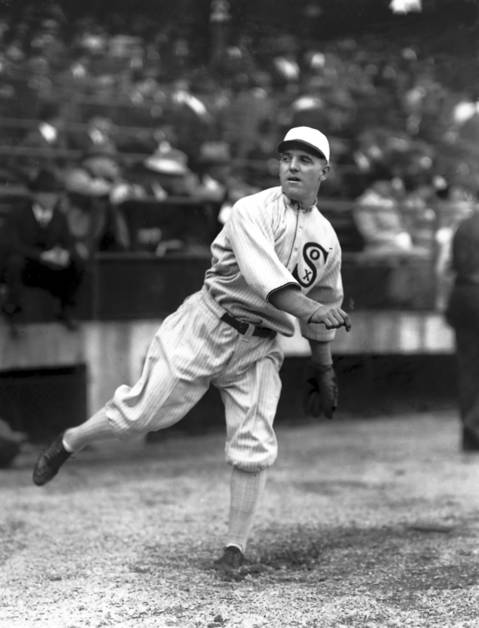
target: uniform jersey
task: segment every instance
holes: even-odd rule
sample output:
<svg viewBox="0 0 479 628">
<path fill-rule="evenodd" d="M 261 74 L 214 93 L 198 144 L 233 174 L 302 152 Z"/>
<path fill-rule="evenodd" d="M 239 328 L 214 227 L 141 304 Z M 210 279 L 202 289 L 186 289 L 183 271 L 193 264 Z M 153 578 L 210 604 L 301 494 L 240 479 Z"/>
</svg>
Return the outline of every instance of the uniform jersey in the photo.
<svg viewBox="0 0 479 628">
<path fill-rule="evenodd" d="M 330 222 L 324 217 L 316 206 L 306 210 L 287 198 L 278 186 L 242 198 L 233 207 L 229 219 L 211 245 L 212 264 L 205 276 L 204 287 L 218 304 L 237 318 L 253 324 L 268 327 L 286 336 L 294 335 L 294 327 L 291 316 L 273 306 L 268 300 L 274 292 L 288 285 L 298 287 L 310 298 L 318 302 L 339 306 L 343 298 L 341 274 L 341 248 L 336 234 Z M 314 340 L 332 340 L 336 330 L 326 330 L 323 325 L 310 324 L 300 321 L 302 336 Z"/>
</svg>

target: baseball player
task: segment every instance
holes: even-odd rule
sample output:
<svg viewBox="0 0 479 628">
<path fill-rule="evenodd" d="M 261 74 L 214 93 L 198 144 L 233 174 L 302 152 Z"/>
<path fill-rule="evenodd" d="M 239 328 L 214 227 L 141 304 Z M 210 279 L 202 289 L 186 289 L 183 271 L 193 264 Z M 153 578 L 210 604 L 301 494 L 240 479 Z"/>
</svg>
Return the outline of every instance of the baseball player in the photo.
<svg viewBox="0 0 479 628">
<path fill-rule="evenodd" d="M 106 404 L 87 421 L 60 434 L 40 455 L 33 471 L 33 482 L 40 486 L 51 480 L 69 457 L 96 439 L 112 436 L 122 437 L 167 428 L 181 419 L 199 400 L 211 384 L 219 389 L 225 410 L 226 428 L 225 457 L 231 466 L 230 505 L 227 536 L 223 554 L 214 564 L 219 570 L 233 570 L 241 567 L 255 511 L 264 488 L 267 470 L 277 458 L 277 443 L 273 423 L 281 388 L 279 373 L 283 357 L 278 341 L 278 334 L 290 336 L 295 332 L 292 317 L 298 318 L 302 334 L 310 341 L 313 376 L 309 382 L 307 408 L 313 414 L 333 417 L 338 393 L 330 346 L 337 328 L 344 326 L 349 332 L 351 320 L 342 308 L 341 249 L 333 227 L 317 208 L 317 193 L 329 170 L 330 149 L 328 139 L 318 130 L 306 126 L 289 129 L 278 148 L 280 185 L 245 197 L 236 202 L 224 227 L 211 245 L 212 261 L 200 290 L 186 299 L 177 310 L 165 319 L 152 339 L 141 375 L 133 386 L 120 385 Z"/>
</svg>

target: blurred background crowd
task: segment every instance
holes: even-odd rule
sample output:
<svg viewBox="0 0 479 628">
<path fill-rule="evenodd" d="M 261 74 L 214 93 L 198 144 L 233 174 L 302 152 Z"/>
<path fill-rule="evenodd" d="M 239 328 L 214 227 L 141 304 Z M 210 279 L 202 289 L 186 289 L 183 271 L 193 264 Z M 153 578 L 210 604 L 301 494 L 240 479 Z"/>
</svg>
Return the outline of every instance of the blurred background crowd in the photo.
<svg viewBox="0 0 479 628">
<path fill-rule="evenodd" d="M 3 191 L 19 187 L 45 167 L 54 170 L 64 183 L 74 230 L 83 228 L 79 219 L 94 201 L 118 208 L 125 199 L 191 198 L 219 203 L 219 225 L 226 215 L 228 206 L 240 195 L 277 183 L 275 154 L 278 141 L 287 127 L 305 124 L 323 129 L 331 139 L 334 168 L 322 194 L 331 200 L 351 201 L 366 243 L 384 253 L 384 236 L 394 249 L 415 251 L 447 242 L 456 220 L 475 205 L 479 188 L 479 102 L 476 84 L 479 59 L 477 40 L 478 9 L 475 1 L 424 0 L 422 13 L 395 15 L 388 0 L 366 0 L 354 3 L 305 0 L 298 3 L 209 0 L 178 0 L 174 3 L 124 0 L 112 3 L 53 1 L 3 1 L 0 7 L 0 118 L 2 163 L 0 177 Z M 128 234 L 117 225 L 116 237 L 100 245 L 128 248 Z"/>
</svg>

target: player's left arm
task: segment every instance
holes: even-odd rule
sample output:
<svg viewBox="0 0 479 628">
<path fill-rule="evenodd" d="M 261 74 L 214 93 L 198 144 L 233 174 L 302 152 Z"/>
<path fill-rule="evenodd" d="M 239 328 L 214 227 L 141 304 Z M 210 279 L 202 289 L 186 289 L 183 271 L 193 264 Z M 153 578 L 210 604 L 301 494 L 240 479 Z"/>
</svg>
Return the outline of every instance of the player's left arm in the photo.
<svg viewBox="0 0 479 628">
<path fill-rule="evenodd" d="M 310 340 L 311 354 L 303 397 L 303 406 L 306 414 L 316 417 L 324 416 L 331 420 L 338 405 L 339 393 L 336 374 L 333 362 L 331 347 L 331 343 L 327 341 L 318 341 Z"/>
<path fill-rule="evenodd" d="M 335 336 L 336 330 L 341 325 L 331 328 L 325 325 L 318 326 L 312 317 L 307 323 L 300 321 L 301 333 L 308 339 L 311 351 L 311 357 L 303 400 L 306 413 L 316 417 L 324 416 L 328 419 L 332 419 L 337 408 L 339 397 L 339 391 L 332 353 L 332 342 Z M 348 332 L 352 326 L 348 315 L 341 308 L 343 300 L 343 289 L 341 273 L 341 251 L 338 241 L 333 249 L 329 262 L 319 280 L 312 288 L 308 296 L 315 299 L 319 303 L 328 303 L 334 313 L 337 308 L 343 317 L 342 323 Z"/>
<path fill-rule="evenodd" d="M 316 292 L 315 296 L 322 299 L 324 303 L 319 303 L 301 292 L 290 287 L 283 288 L 275 293 L 270 300 L 277 307 L 297 316 L 304 336 L 308 338 L 311 350 L 311 358 L 303 401 L 304 408 L 307 414 L 317 417 L 323 416 L 332 419 L 338 404 L 338 385 L 332 357 L 331 344 L 337 327 L 344 326 L 348 332 L 351 326 L 348 314 L 340 307 L 342 300 L 342 288 L 341 281 L 336 278 L 330 287 L 323 279 L 321 286 Z"/>
</svg>

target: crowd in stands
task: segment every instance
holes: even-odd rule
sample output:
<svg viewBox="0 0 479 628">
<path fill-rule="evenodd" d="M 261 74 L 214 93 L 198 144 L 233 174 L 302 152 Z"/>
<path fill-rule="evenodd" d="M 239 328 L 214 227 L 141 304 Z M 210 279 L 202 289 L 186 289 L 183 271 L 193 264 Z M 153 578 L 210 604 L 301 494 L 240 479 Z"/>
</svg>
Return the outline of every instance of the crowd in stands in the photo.
<svg viewBox="0 0 479 628">
<path fill-rule="evenodd" d="M 169 23 L 155 23 L 151 16 L 112 14 L 102 19 L 94 15 L 66 15 L 60 3 L 29 3 L 21 14 L 0 16 L 0 121 L 2 133 L 2 191 L 23 184 L 47 167 L 60 177 L 65 189 L 64 208 L 80 254 L 85 259 L 95 250 L 128 250 L 130 237 L 121 213 L 121 204 L 130 199 L 163 200 L 170 198 L 189 198 L 215 204 L 220 226 L 235 198 L 276 182 L 276 145 L 287 127 L 306 124 L 324 130 L 332 140 L 333 172 L 324 189 L 324 197 L 354 202 L 354 215 L 372 256 L 392 251 L 421 256 L 435 252 L 441 269 L 447 264 L 447 247 L 458 218 L 468 213 L 476 204 L 479 188 L 479 164 L 475 139 L 479 131 L 479 100 L 468 82 L 470 67 L 461 84 L 461 61 L 473 62 L 460 46 L 436 50 L 432 40 L 423 41 L 423 33 L 400 40 L 372 33 L 321 41 L 303 41 L 286 30 L 255 36 L 245 31 L 226 43 L 222 54 L 211 60 L 199 59 L 193 41 Z M 161 254 L 175 249 L 175 242 L 162 242 L 160 233 L 152 249 Z"/>
</svg>

